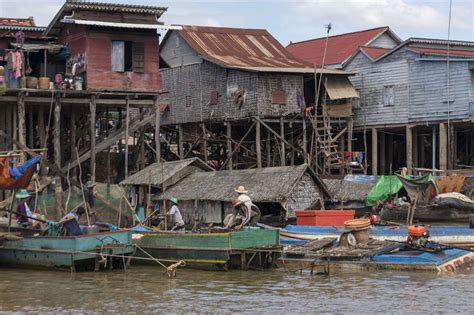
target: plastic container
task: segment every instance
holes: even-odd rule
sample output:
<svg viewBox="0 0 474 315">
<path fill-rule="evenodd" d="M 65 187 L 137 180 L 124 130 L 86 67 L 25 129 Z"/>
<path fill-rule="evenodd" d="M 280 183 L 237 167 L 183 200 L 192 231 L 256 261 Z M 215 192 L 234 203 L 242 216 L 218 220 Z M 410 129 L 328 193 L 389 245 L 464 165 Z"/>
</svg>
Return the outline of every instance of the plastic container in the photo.
<svg viewBox="0 0 474 315">
<path fill-rule="evenodd" d="M 295 210 L 296 218 L 296 225 L 315 226 L 344 226 L 345 221 L 353 219 L 355 215 L 355 210 Z"/>
<path fill-rule="evenodd" d="M 41 77 L 39 78 L 39 82 L 38 84 L 40 89 L 47 90 L 49 89 L 50 81 L 49 77 Z"/>
</svg>

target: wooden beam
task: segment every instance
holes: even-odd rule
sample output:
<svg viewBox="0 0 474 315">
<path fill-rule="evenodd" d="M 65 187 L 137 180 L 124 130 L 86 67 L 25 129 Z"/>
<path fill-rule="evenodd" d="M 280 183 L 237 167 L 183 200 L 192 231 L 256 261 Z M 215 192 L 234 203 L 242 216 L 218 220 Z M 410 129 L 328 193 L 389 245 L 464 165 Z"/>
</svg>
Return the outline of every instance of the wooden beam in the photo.
<svg viewBox="0 0 474 315">
<path fill-rule="evenodd" d="M 92 95 L 90 101 L 90 147 L 91 157 L 90 164 L 91 178 L 92 182 L 95 182 L 96 172 L 95 168 L 96 164 L 96 153 L 95 149 L 96 145 L 96 100 L 95 95 Z"/>
<path fill-rule="evenodd" d="M 201 124 L 201 125 L 203 136 L 202 153 L 204 157 L 204 160 L 207 164 L 208 160 L 208 152 L 207 133 L 206 128 L 204 123 Z"/>
<path fill-rule="evenodd" d="M 378 143 L 377 130 L 376 128 L 372 128 L 372 175 L 377 175 L 378 165 Z"/>
<path fill-rule="evenodd" d="M 156 156 L 156 162 L 160 162 L 161 160 L 161 141 L 160 137 L 161 119 L 161 112 L 159 104 L 160 98 L 159 100 L 159 96 L 156 96 L 154 100 L 155 120 L 155 132 L 154 136 L 155 140 Z"/>
<path fill-rule="evenodd" d="M 307 130 L 306 121 L 306 117 L 303 117 L 303 150 L 304 162 L 307 163 L 308 163 L 307 148 Z"/>
<path fill-rule="evenodd" d="M 71 112 L 70 121 L 70 146 L 71 158 L 75 156 L 76 148 L 76 115 L 74 111 Z M 72 168 L 70 173 L 72 178 L 76 179 L 77 181 L 76 174 L 76 168 Z"/>
<path fill-rule="evenodd" d="M 257 163 L 257 168 L 262 168 L 262 164 L 261 145 L 261 133 L 260 122 L 257 121 L 256 124 L 255 129 L 256 127 L 256 135 L 255 139 L 256 145 Z"/>
<path fill-rule="evenodd" d="M 226 160 L 220 168 L 221 169 L 225 166 L 226 166 L 228 162 L 232 159 L 232 157 L 237 151 L 243 142 L 247 137 L 256 124 L 256 122 L 253 122 L 253 123 L 249 128 L 242 138 L 240 140 L 236 147 L 233 150 L 228 156 Z"/>
<path fill-rule="evenodd" d="M 231 155 L 232 149 L 232 140 L 231 142 L 232 136 L 232 129 L 231 122 L 226 122 L 226 126 L 227 144 L 227 153 L 229 158 L 230 155 L 230 160 L 228 157 L 227 165 L 227 169 L 230 170 L 234 169 L 233 168 L 233 160 Z"/>
<path fill-rule="evenodd" d="M 254 117 L 254 121 L 258 121 L 269 131 L 277 138 L 287 145 L 292 149 L 302 154 L 302 151 L 298 148 L 297 148 L 292 144 L 291 144 L 285 140 L 275 131 L 258 117 Z"/>
<path fill-rule="evenodd" d="M 271 155 L 271 135 L 270 131 L 267 130 L 266 133 L 267 136 L 266 141 L 266 155 L 267 159 L 266 163 L 266 167 L 270 167 L 272 165 L 271 162 L 272 162 Z"/>
<path fill-rule="evenodd" d="M 406 157 L 407 171 L 409 175 L 411 175 L 413 170 L 413 140 L 412 127 L 408 125 L 406 127 Z"/>
</svg>

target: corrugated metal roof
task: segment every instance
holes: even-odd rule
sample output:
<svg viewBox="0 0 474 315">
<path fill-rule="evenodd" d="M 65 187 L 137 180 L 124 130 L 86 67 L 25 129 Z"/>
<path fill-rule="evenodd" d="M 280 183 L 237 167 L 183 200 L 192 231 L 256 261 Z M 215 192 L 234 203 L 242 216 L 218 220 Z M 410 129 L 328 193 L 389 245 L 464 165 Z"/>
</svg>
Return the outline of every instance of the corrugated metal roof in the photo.
<svg viewBox="0 0 474 315">
<path fill-rule="evenodd" d="M 365 46 L 383 33 L 389 30 L 387 26 L 361 31 L 332 36 L 328 38 L 326 57 L 324 61 L 325 65 L 335 65 L 343 63 L 348 58 L 361 46 Z M 304 41 L 293 43 L 291 43 L 287 46 L 287 50 L 296 57 L 300 58 L 312 64 L 322 65 L 326 41 L 326 37 Z"/>
<path fill-rule="evenodd" d="M 365 53 L 373 60 L 375 60 L 390 50 L 391 49 L 386 48 L 374 47 L 361 47 L 361 50 Z"/>
<path fill-rule="evenodd" d="M 83 0 L 67 0 L 65 4 L 67 9 L 72 9 L 70 10 L 78 9 L 98 11 L 126 12 L 127 13 L 142 13 L 147 14 L 160 15 L 164 13 L 168 8 L 159 6 L 139 5 L 111 3 L 98 2 Z"/>
<path fill-rule="evenodd" d="M 424 48 L 410 47 L 410 49 L 419 53 L 430 55 L 439 56 L 447 56 L 448 52 L 448 49 L 425 48 Z M 474 50 L 468 50 L 450 49 L 449 52 L 450 56 L 455 57 L 474 57 Z"/>
<path fill-rule="evenodd" d="M 266 71 L 271 68 L 279 68 L 282 72 L 291 68 L 298 69 L 311 67 L 312 65 L 291 55 L 268 31 L 261 29 L 245 29 L 214 27 L 190 26 L 183 26 L 183 29 L 179 33 L 182 38 L 204 59 L 228 68 L 236 68 L 257 71 Z"/>
</svg>

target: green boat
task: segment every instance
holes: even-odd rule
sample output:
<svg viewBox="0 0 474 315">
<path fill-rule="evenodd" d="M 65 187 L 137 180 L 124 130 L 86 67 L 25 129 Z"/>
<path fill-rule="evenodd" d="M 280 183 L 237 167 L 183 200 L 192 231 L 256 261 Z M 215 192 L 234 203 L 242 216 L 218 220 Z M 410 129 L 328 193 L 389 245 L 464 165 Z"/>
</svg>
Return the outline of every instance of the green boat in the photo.
<svg viewBox="0 0 474 315">
<path fill-rule="evenodd" d="M 239 231 L 208 233 L 189 233 L 155 232 L 139 234 L 134 234 L 134 242 L 137 246 L 137 256 L 146 257 L 151 256 L 159 260 L 171 262 L 184 261 L 186 265 L 191 267 L 216 266 L 222 269 L 235 268 L 247 269 L 248 268 L 265 268 L 272 267 L 280 248 L 279 241 L 279 230 L 267 230 L 251 227 L 246 227 Z"/>
<path fill-rule="evenodd" d="M 135 248 L 132 243 L 132 234 L 128 231 L 111 232 L 88 234 L 77 236 L 28 236 L 20 237 L 16 240 L 7 240 L 0 242 L 0 264 L 12 266 L 66 268 L 72 271 L 81 270 L 93 270 L 97 271 L 101 269 L 125 268 L 129 261 L 129 257 L 134 253 Z"/>
</svg>

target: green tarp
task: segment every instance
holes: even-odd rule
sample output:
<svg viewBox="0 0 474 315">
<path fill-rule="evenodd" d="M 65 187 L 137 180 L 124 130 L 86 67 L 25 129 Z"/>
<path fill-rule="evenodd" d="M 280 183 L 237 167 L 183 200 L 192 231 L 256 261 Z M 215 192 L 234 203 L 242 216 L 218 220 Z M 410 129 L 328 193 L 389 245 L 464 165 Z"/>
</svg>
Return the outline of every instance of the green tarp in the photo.
<svg viewBox="0 0 474 315">
<path fill-rule="evenodd" d="M 393 194 L 398 193 L 402 187 L 402 184 L 397 176 L 391 175 L 393 176 L 380 176 L 379 180 L 376 183 L 369 192 L 367 196 L 366 203 L 367 206 L 372 206 L 375 202 L 379 200 L 385 202 L 388 198 L 390 193 Z"/>
</svg>

